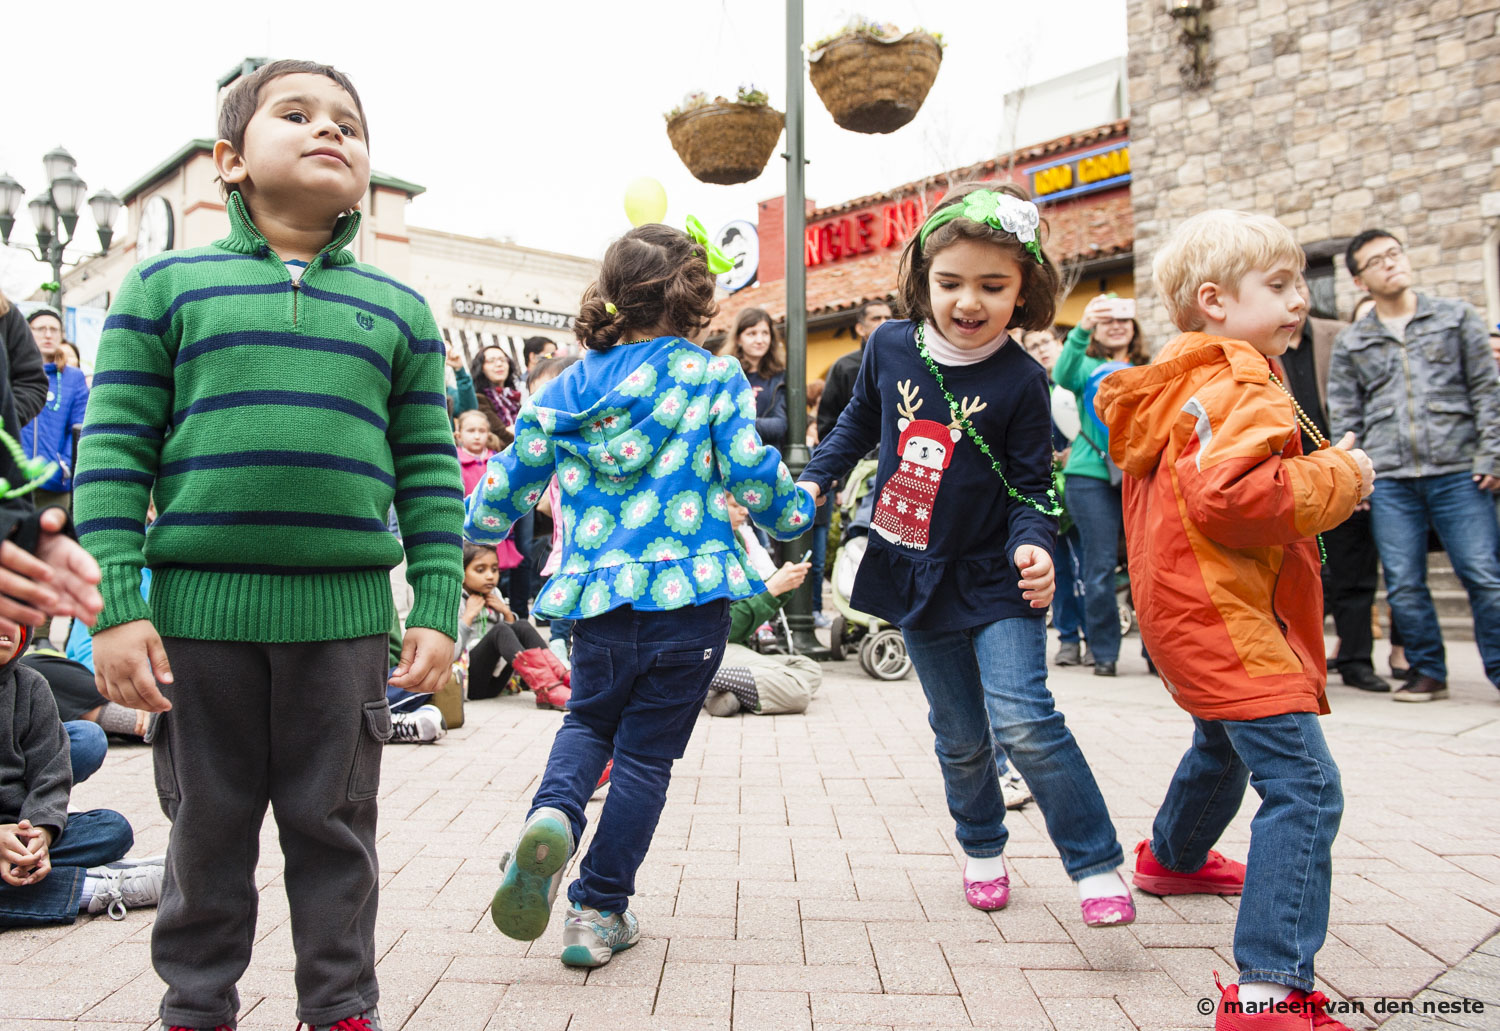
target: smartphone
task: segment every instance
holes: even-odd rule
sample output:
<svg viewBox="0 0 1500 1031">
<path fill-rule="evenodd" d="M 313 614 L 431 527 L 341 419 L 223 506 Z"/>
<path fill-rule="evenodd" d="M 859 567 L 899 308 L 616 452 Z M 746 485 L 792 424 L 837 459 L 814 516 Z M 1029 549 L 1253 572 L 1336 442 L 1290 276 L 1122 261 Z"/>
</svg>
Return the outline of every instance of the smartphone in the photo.
<svg viewBox="0 0 1500 1031">
<path fill-rule="evenodd" d="M 810 557 L 812 553 L 812 549 L 808 549 L 798 561 L 799 564 L 809 561 Z"/>
<path fill-rule="evenodd" d="M 1111 300 L 1109 306 L 1110 316 L 1115 319 L 1134 319 L 1136 314 L 1136 301 L 1132 298 L 1116 298 Z"/>
</svg>

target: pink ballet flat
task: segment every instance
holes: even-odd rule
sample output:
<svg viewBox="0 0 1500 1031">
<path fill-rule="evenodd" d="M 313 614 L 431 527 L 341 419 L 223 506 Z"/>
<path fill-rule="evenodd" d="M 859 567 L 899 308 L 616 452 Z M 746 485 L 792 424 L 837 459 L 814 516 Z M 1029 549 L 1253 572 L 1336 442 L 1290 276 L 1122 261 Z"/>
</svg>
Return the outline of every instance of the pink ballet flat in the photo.
<svg viewBox="0 0 1500 1031">
<path fill-rule="evenodd" d="M 1137 915 L 1132 899 L 1128 896 L 1112 896 L 1090 899 L 1081 903 L 1082 912 L 1086 925 L 1093 927 L 1124 925 L 1132 923 Z"/>
<path fill-rule="evenodd" d="M 1008 903 L 1010 888 L 1008 875 L 1002 875 L 994 880 L 974 881 L 964 878 L 964 889 L 966 900 L 971 907 L 985 911 L 993 911 L 1003 909 Z"/>
</svg>

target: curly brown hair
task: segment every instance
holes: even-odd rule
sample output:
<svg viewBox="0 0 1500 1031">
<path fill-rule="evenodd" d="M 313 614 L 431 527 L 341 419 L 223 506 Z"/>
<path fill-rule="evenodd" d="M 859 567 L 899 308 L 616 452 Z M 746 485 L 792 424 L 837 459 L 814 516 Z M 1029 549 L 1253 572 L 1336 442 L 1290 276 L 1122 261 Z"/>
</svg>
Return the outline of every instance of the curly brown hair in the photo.
<svg viewBox="0 0 1500 1031">
<path fill-rule="evenodd" d="M 920 231 L 914 232 L 903 251 L 899 266 L 897 304 L 903 318 L 932 320 L 932 310 L 928 278 L 932 257 L 960 240 L 978 240 L 993 244 L 1012 256 L 1022 271 L 1022 283 L 1017 303 L 1007 328 L 1019 327 L 1026 330 L 1050 329 L 1055 312 L 1060 280 L 1056 267 L 1044 251 L 1041 265 L 1013 234 L 960 216 L 936 228 L 928 237 L 924 245 L 920 244 Z M 955 187 L 934 207 L 933 212 L 957 203 L 970 193 L 981 190 L 1005 193 L 1023 200 L 1031 200 L 1025 190 L 1010 183 L 972 182 Z M 1040 228 L 1046 230 L 1045 220 Z"/>
<path fill-rule="evenodd" d="M 737 359 L 747 374 L 758 372 L 761 376 L 770 377 L 785 371 L 786 367 L 785 347 L 768 312 L 758 307 L 750 307 L 742 311 L 737 318 L 726 353 Z M 758 369 L 750 366 L 740 346 L 740 338 L 745 332 L 762 323 L 770 330 L 771 342 L 769 348 L 760 361 Z"/>
<path fill-rule="evenodd" d="M 697 335 L 717 313 L 716 278 L 708 269 L 704 247 L 691 240 L 684 232 L 655 222 L 634 228 L 608 246 L 597 280 L 584 290 L 574 332 L 581 344 L 595 351 L 606 351 L 618 344 L 626 331 L 640 332 L 663 330 L 688 338 Z"/>
</svg>

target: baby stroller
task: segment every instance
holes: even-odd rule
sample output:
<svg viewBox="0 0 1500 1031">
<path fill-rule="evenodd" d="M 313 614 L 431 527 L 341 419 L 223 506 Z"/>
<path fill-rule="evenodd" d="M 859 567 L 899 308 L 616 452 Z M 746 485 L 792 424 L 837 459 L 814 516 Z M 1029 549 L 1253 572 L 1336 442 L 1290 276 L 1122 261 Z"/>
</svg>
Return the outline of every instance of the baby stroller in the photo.
<svg viewBox="0 0 1500 1031">
<path fill-rule="evenodd" d="M 844 500 L 841 510 L 843 534 L 835 559 L 832 581 L 833 600 L 839 614 L 832 619 L 830 630 L 830 650 L 834 659 L 840 660 L 857 647 L 861 666 L 868 675 L 878 680 L 891 681 L 904 679 L 912 667 L 900 630 L 885 621 L 852 608 L 849 601 L 858 567 L 868 545 L 868 534 L 873 507 L 873 489 L 878 462 L 866 458 L 855 466 L 844 489 Z"/>
</svg>

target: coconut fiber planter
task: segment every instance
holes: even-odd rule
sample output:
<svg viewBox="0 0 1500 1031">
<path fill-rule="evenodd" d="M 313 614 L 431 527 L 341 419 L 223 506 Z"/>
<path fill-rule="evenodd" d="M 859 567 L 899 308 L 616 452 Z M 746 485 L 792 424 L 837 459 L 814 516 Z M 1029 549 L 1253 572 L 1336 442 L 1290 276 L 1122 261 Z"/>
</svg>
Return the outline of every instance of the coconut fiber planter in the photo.
<svg viewBox="0 0 1500 1031">
<path fill-rule="evenodd" d="M 748 182 L 758 177 L 766 167 L 784 127 L 784 115 L 766 105 L 731 102 L 715 102 L 693 108 L 675 116 L 668 122 L 667 130 L 674 149 L 695 178 L 707 183 L 724 185 Z"/>
<path fill-rule="evenodd" d="M 916 30 L 891 41 L 860 33 L 848 34 L 833 39 L 812 55 L 809 64 L 809 76 L 822 102 L 841 128 L 862 133 L 891 133 L 914 119 L 936 78 L 942 55 L 942 45 L 930 34 Z"/>
</svg>

